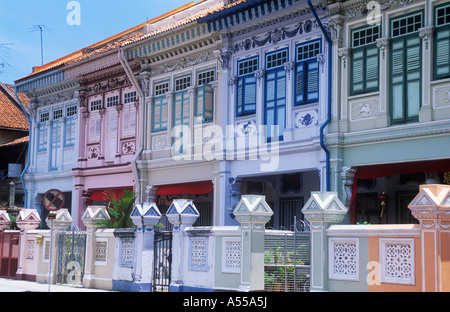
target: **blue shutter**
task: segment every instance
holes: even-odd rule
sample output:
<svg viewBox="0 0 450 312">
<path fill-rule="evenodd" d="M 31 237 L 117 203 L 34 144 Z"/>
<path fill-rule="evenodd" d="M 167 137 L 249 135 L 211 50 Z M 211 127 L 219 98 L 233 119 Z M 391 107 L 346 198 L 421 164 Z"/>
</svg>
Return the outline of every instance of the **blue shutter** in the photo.
<svg viewBox="0 0 450 312">
<path fill-rule="evenodd" d="M 307 95 L 307 101 L 309 102 L 313 101 L 317 101 L 319 97 L 319 65 L 317 61 L 313 61 L 315 62 L 310 62 L 307 64 L 308 68 Z"/>
<path fill-rule="evenodd" d="M 303 72 L 304 63 L 301 63 L 297 65 L 296 76 L 296 88 L 295 86 L 296 92 L 296 104 L 300 104 L 304 103 L 304 78 L 303 80 L 304 70 Z"/>
</svg>

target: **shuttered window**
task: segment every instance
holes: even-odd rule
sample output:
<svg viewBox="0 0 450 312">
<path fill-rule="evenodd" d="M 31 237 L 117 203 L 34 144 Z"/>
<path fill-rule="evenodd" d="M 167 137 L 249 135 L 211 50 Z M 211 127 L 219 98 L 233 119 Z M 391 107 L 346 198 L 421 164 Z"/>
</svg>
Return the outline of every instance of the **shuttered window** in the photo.
<svg viewBox="0 0 450 312">
<path fill-rule="evenodd" d="M 246 115 L 255 114 L 256 110 L 256 79 L 254 75 L 255 71 L 258 70 L 258 57 L 254 57 L 246 60 L 239 61 L 237 65 L 238 69 L 238 76 L 236 100 L 237 101 L 236 112 L 237 117 Z"/>
<path fill-rule="evenodd" d="M 266 54 L 266 66 L 265 97 L 264 105 L 265 111 L 265 125 L 268 125 L 267 132 L 268 140 L 270 141 L 277 137 L 281 140 L 283 136 L 283 132 L 285 128 L 286 120 L 286 72 L 283 65 L 288 61 L 288 50 L 286 49 L 277 51 Z"/>
<path fill-rule="evenodd" d="M 446 5 L 437 6 L 435 9 L 435 22 L 434 45 L 434 79 L 441 79 L 450 77 L 450 4 L 444 4 Z"/>
<path fill-rule="evenodd" d="M 317 59 L 317 55 L 321 53 L 321 41 L 315 41 L 302 44 L 296 47 L 297 56 L 296 61 L 297 61 L 295 83 L 295 104 L 298 105 L 306 104 L 316 102 L 319 100 L 319 65 Z"/>
<path fill-rule="evenodd" d="M 422 26 L 423 22 L 423 11 L 391 20 L 391 37 L 390 84 L 391 114 L 393 123 L 401 123 L 413 121 L 417 121 L 421 104 L 421 42 L 418 31 Z"/>
<path fill-rule="evenodd" d="M 74 146 L 76 133 L 75 120 L 77 113 L 77 106 L 73 105 L 72 106 L 68 106 L 66 109 L 66 122 L 64 134 L 64 147 L 67 147 Z"/>
<path fill-rule="evenodd" d="M 167 130 L 167 126 L 168 120 L 167 121 L 168 109 L 168 101 L 166 96 L 161 96 L 156 98 L 155 98 L 154 102 L 152 115 L 153 117 L 153 132 L 156 132 L 163 131 Z"/>
<path fill-rule="evenodd" d="M 379 51 L 376 45 L 376 39 L 378 39 L 380 34 L 380 26 L 371 26 L 353 30 L 351 35 L 352 41 L 352 51 L 351 72 L 351 95 L 359 94 L 378 91 L 379 87 Z"/>
<path fill-rule="evenodd" d="M 197 73 L 197 83 L 196 100 L 194 116 L 195 117 L 194 121 L 196 124 L 210 122 L 213 120 L 214 94 L 211 84 L 215 79 L 215 70 L 211 69 Z"/>
<path fill-rule="evenodd" d="M 39 136 L 38 141 L 38 152 L 45 151 L 46 151 L 47 147 L 48 137 L 48 128 L 46 123 L 49 119 L 49 112 L 44 112 L 40 114 L 40 121 L 38 135 Z"/>
</svg>

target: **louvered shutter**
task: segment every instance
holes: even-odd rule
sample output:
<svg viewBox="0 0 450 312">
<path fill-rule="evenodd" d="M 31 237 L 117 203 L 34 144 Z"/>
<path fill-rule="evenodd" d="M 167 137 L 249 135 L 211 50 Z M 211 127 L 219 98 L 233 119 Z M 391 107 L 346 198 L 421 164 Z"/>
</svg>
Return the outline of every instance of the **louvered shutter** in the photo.
<svg viewBox="0 0 450 312">
<path fill-rule="evenodd" d="M 161 122 L 162 108 L 161 110 L 162 104 L 162 98 L 157 98 L 156 100 L 155 98 L 153 109 L 153 130 L 154 132 L 161 131 Z"/>
<path fill-rule="evenodd" d="M 450 76 L 450 25 L 445 27 L 441 27 L 436 29 L 435 40 L 435 74 L 436 78 L 445 78 Z"/>
<path fill-rule="evenodd" d="M 359 93 L 364 91 L 364 49 L 358 49 L 353 52 L 353 57 L 351 65 L 352 79 L 352 93 Z"/>
<path fill-rule="evenodd" d="M 406 44 L 407 48 L 406 53 L 406 77 L 407 83 L 406 87 L 407 111 L 407 118 L 411 119 L 418 116 L 420 107 L 421 99 L 421 38 L 417 36 L 418 37 L 414 37 L 406 39 Z"/>
<path fill-rule="evenodd" d="M 244 78 L 245 83 L 244 90 L 244 112 L 247 113 L 251 113 L 255 112 L 256 108 L 256 78 L 253 76 L 249 76 Z"/>
<path fill-rule="evenodd" d="M 365 87 L 366 91 L 371 90 L 378 90 L 379 72 L 379 49 L 375 46 L 371 47 L 367 47 L 365 51 L 366 52 L 365 59 L 366 64 L 365 83 Z"/>
<path fill-rule="evenodd" d="M 296 76 L 296 102 L 297 104 L 301 104 L 304 103 L 304 82 L 303 75 L 304 77 L 304 72 L 303 67 L 304 69 L 304 63 L 301 63 L 297 65 Z"/>
<path fill-rule="evenodd" d="M 311 62 L 307 63 L 308 70 L 307 93 L 307 101 L 309 102 L 318 100 L 319 96 L 319 65 L 317 61 L 313 61 L 315 62 Z"/>
<path fill-rule="evenodd" d="M 392 115 L 393 121 L 400 121 L 404 119 L 404 78 L 404 72 L 405 68 L 404 59 L 404 41 L 400 40 L 392 43 L 391 56 L 391 84 L 392 92 L 391 99 Z"/>
</svg>

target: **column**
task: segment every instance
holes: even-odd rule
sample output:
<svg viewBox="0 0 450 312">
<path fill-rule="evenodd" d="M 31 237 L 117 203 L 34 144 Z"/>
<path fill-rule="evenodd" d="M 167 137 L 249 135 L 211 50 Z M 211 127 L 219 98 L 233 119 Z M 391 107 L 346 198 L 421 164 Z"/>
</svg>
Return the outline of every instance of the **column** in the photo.
<svg viewBox="0 0 450 312">
<path fill-rule="evenodd" d="M 450 185 L 421 185 L 419 193 L 408 206 L 413 216 L 420 221 L 421 239 L 421 246 L 415 247 L 421 249 L 422 259 L 416 259 L 416 263 L 421 263 L 422 292 L 450 292 L 450 281 L 447 276 L 450 276 Z"/>
<path fill-rule="evenodd" d="M 265 70 L 263 69 L 261 70 L 257 70 L 254 75 L 257 80 L 256 103 L 256 124 L 257 128 L 260 125 L 264 125 L 265 120 L 264 119 L 264 87 L 263 85 L 265 77 Z M 270 132 L 270 129 L 265 130 Z"/>
<path fill-rule="evenodd" d="M 348 130 L 348 86 L 350 82 L 349 77 L 349 71 L 351 47 L 346 47 L 338 49 L 338 55 L 341 61 L 340 64 L 340 80 L 341 78 L 340 86 L 341 86 L 340 90 L 336 90 L 334 94 L 340 94 L 340 110 L 337 106 L 339 125 L 339 129 L 334 129 L 334 131 L 338 131 L 347 132 Z M 334 125 L 331 126 L 335 127 Z"/>
<path fill-rule="evenodd" d="M 96 231 L 100 226 L 96 223 L 102 220 L 107 220 L 110 218 L 105 206 L 89 206 L 86 210 L 82 217 L 82 221 L 86 228 L 87 233 L 86 240 L 85 266 L 84 273 L 83 282 L 83 286 L 87 288 L 93 288 L 95 280 L 95 267 L 94 265 L 95 261 L 96 239 L 95 235 Z"/>
<path fill-rule="evenodd" d="M 49 270 L 50 270 L 49 274 L 50 283 L 53 284 L 56 282 L 57 263 L 58 244 L 58 240 L 60 233 L 65 231 L 72 223 L 72 218 L 69 213 L 67 209 L 61 209 L 55 213 L 56 215 L 53 221 L 47 217 L 46 222 L 48 226 L 51 230 L 51 242 L 50 251 L 51 249 L 50 257 L 51 265 Z M 49 282 L 47 278 L 45 282 Z M 50 216 L 55 214 L 49 214 Z"/>
<path fill-rule="evenodd" d="M 131 218 L 136 227 L 136 247 L 134 274 L 134 278 L 133 282 L 139 291 L 152 291 L 153 274 L 154 264 L 154 243 L 155 227 L 158 223 L 162 215 L 161 214 L 155 202 L 136 204 L 131 214 Z"/>
<path fill-rule="evenodd" d="M 18 269 L 16 275 L 18 279 L 24 279 L 26 276 L 26 267 L 25 269 L 26 258 L 28 243 L 27 235 L 29 230 L 35 230 L 40 225 L 41 219 L 38 212 L 34 209 L 25 209 L 20 211 L 18 217 L 17 215 L 16 223 L 20 230 L 21 230 L 20 235 L 19 258 Z M 0 225 L 2 220 L 1 215 L 1 211 L 0 214 Z M 0 229 L 1 231 L 1 224 Z"/>
<path fill-rule="evenodd" d="M 339 199 L 336 192 L 312 192 L 311 196 L 302 209 L 302 211 L 307 221 L 310 222 L 311 234 L 311 278 L 310 283 L 311 291 L 328 291 L 328 241 L 326 231 L 332 224 L 340 223 L 348 212 L 346 208 Z"/>
<path fill-rule="evenodd" d="M 183 290 L 183 282 L 182 267 L 186 265 L 187 259 L 182 259 L 184 249 L 189 247 L 184 246 L 183 233 L 186 228 L 192 226 L 200 215 L 192 200 L 184 199 L 174 199 L 166 214 L 168 221 L 173 225 L 172 254 L 172 271 L 170 287 L 170 291 L 179 292 Z"/>
<path fill-rule="evenodd" d="M 422 39 L 422 106 L 419 112 L 419 118 L 420 122 L 425 122 L 432 121 L 431 87 L 432 73 L 431 69 L 433 68 L 433 55 L 432 51 L 433 43 L 433 36 L 434 26 L 428 26 L 419 29 L 419 35 Z"/>
<path fill-rule="evenodd" d="M 172 137 L 173 117 L 173 111 L 174 99 L 175 93 L 172 91 L 170 91 L 166 93 L 166 94 L 168 101 L 168 109 L 167 132 L 167 146 L 172 146 Z"/>
<path fill-rule="evenodd" d="M 389 84 L 389 42 L 391 38 L 387 37 L 377 39 L 377 46 L 380 51 L 380 57 L 379 86 L 379 102 L 377 124 L 377 128 L 384 128 L 390 126 L 391 116 L 390 118 L 389 103 L 389 92 L 390 92 L 388 84 Z"/>
<path fill-rule="evenodd" d="M 241 199 L 234 210 L 234 214 L 241 227 L 241 282 L 238 289 L 245 292 L 254 291 L 264 291 L 264 246 L 265 224 L 271 220 L 273 212 L 265 200 L 265 196 L 255 195 L 243 195 Z"/>
</svg>

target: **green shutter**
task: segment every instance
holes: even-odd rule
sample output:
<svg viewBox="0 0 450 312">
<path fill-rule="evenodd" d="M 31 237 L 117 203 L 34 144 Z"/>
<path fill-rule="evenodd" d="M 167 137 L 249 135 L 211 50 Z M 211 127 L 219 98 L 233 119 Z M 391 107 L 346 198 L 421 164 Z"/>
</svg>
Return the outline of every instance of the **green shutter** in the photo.
<svg viewBox="0 0 450 312">
<path fill-rule="evenodd" d="M 391 55 L 391 82 L 392 94 L 391 99 L 392 115 L 393 121 L 404 121 L 404 66 L 404 44 L 403 39 L 397 42 L 393 42 L 392 46 Z"/>
<path fill-rule="evenodd" d="M 379 72 L 379 49 L 375 46 L 366 48 L 366 54 L 365 59 L 366 63 L 365 82 L 365 87 L 366 91 L 369 90 L 373 91 L 378 90 Z"/>
<path fill-rule="evenodd" d="M 440 79 L 445 78 L 450 76 L 450 26 L 441 27 L 436 30 L 435 39 L 435 78 Z"/>
<path fill-rule="evenodd" d="M 352 81 L 351 90 L 352 90 L 351 94 L 360 93 L 364 91 L 364 50 L 362 49 L 358 49 L 353 52 L 352 67 L 351 66 Z"/>
<path fill-rule="evenodd" d="M 406 87 L 407 105 L 407 119 L 410 120 L 417 118 L 419 113 L 421 98 L 421 38 L 415 35 L 414 37 L 406 39 L 406 43 L 407 47 L 406 56 L 407 59 L 406 64 L 406 75 L 407 83 Z"/>
</svg>

